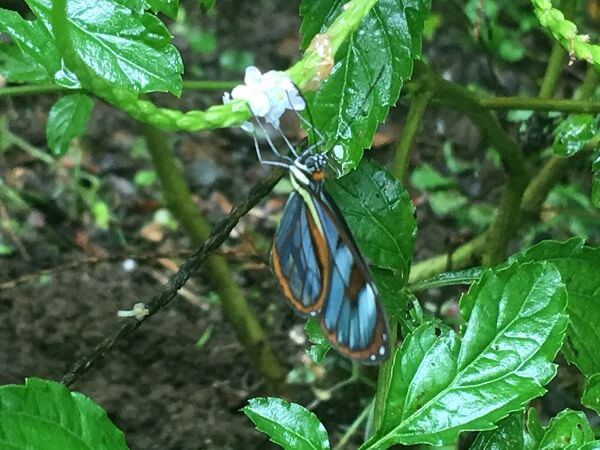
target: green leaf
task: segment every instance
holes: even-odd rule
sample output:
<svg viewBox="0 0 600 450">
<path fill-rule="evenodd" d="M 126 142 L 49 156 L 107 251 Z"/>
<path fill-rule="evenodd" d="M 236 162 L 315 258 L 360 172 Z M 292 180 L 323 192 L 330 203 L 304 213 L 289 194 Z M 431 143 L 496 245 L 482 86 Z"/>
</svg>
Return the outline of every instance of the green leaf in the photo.
<svg viewBox="0 0 600 450">
<path fill-rule="evenodd" d="M 173 19 L 175 19 L 177 15 L 179 4 L 179 0 L 146 0 L 152 10 L 156 12 L 161 12 Z"/>
<path fill-rule="evenodd" d="M 600 146 L 598 146 L 595 151 L 594 158 L 592 164 L 592 173 L 593 177 L 592 184 L 592 190 L 591 199 L 592 203 L 595 207 L 600 208 Z"/>
<path fill-rule="evenodd" d="M 545 434 L 536 448 L 543 449 L 554 449 L 558 450 L 563 449 L 577 449 L 582 445 L 590 442 L 595 438 L 584 412 L 569 410 L 564 410 L 551 420 L 549 424 L 545 429 Z"/>
<path fill-rule="evenodd" d="M 437 191 L 429 194 L 429 204 L 435 214 L 440 217 L 446 216 L 462 208 L 468 204 L 468 199 L 458 191 L 453 189 L 454 190 Z"/>
<path fill-rule="evenodd" d="M 85 130 L 91 112 L 94 104 L 91 98 L 83 94 L 75 94 L 62 97 L 53 105 L 49 113 L 46 129 L 47 133 L 48 145 L 54 155 L 61 156 L 67 152 L 70 143 L 72 139 L 82 134 Z"/>
<path fill-rule="evenodd" d="M 330 75 L 317 92 L 306 95 L 314 125 L 324 136 L 326 149 L 332 148 L 334 144 L 342 144 L 340 153 L 334 155 L 345 172 L 355 168 L 361 160 L 364 149 L 370 147 L 372 138 L 378 125 L 385 119 L 390 106 L 396 103 L 403 83 L 411 76 L 414 60 L 421 56 L 421 34 L 430 9 L 430 0 L 379 0 L 372 9 L 363 19 L 359 28 L 339 50 L 335 56 L 336 62 Z M 301 46 L 305 50 L 313 37 L 332 23 L 345 5 L 342 1 L 303 0 L 300 6 L 300 12 L 303 17 L 301 28 L 304 37 Z"/>
<path fill-rule="evenodd" d="M 377 163 L 365 160 L 358 169 L 332 183 L 328 183 L 328 189 L 348 223 L 350 229 L 360 248 L 370 264 L 382 268 L 393 269 L 402 275 L 403 279 L 407 279 L 415 241 L 416 223 L 414 216 L 414 208 L 407 193 L 398 180 Z"/>
<path fill-rule="evenodd" d="M 588 114 L 578 114 L 569 116 L 558 125 L 555 131 L 555 139 L 553 147 L 554 152 L 560 155 L 572 156 L 582 150 L 591 138 L 592 139 L 600 130 L 600 116 Z"/>
<path fill-rule="evenodd" d="M 600 373 L 596 373 L 587 379 L 585 390 L 582 397 L 581 401 L 583 405 L 595 411 L 600 415 Z"/>
<path fill-rule="evenodd" d="M 258 430 L 270 435 L 270 440 L 286 449 L 303 450 L 330 449 L 329 442 L 326 429 L 312 412 L 297 404 L 287 402 L 281 399 L 268 397 L 249 399 L 249 405 L 241 409 L 252 421 Z"/>
<path fill-rule="evenodd" d="M 182 89 L 181 73 L 183 69 L 181 58 L 176 48 L 170 44 L 170 35 L 167 29 L 158 18 L 149 13 L 137 14 L 127 7 L 110 0 L 68 0 L 68 19 L 71 39 L 78 55 L 96 75 L 116 85 L 140 92 L 163 91 L 179 95 Z M 51 30 L 50 18 L 51 14 L 52 0 L 27 0 L 27 4 L 42 22 L 46 30 Z"/>
<path fill-rule="evenodd" d="M 307 352 L 313 361 L 317 363 L 321 363 L 331 347 L 327 339 L 323 333 L 318 320 L 310 319 L 305 323 L 305 330 L 309 339 L 311 346 Z"/>
<path fill-rule="evenodd" d="M 389 395 L 383 411 L 382 426 L 362 448 L 367 449 L 383 449 L 395 444 L 416 444 L 445 445 L 454 442 L 461 431 L 492 429 L 497 422 L 512 412 L 520 410 L 528 401 L 543 394 L 545 390 L 542 386 L 549 382 L 556 373 L 556 366 L 552 362 L 562 343 L 568 318 L 565 313 L 567 294 L 558 271 L 549 263 L 531 263 L 523 265 L 515 264 L 501 271 L 486 270 L 479 282 L 475 283 L 461 300 L 461 311 L 467 322 L 462 341 L 452 329 L 444 325 L 424 324 L 408 335 L 393 357 Z"/>
<path fill-rule="evenodd" d="M 551 263 L 558 269 L 565 284 L 569 295 L 569 302 L 568 306 L 569 320 L 566 343 L 563 351 L 569 362 L 573 363 L 588 377 L 600 372 L 600 334 L 597 327 L 600 322 L 600 279 L 598 275 L 600 271 L 600 248 L 585 247 L 581 239 L 572 239 L 566 242 L 546 241 L 542 242 L 511 257 L 510 261 L 547 261 Z"/>
<path fill-rule="evenodd" d="M 372 267 L 371 270 L 374 280 L 382 299 L 387 315 L 388 321 L 393 321 L 398 320 L 402 317 L 406 316 L 407 306 L 412 302 L 409 298 L 410 292 L 405 291 L 406 282 L 405 278 L 390 270 Z"/>
<path fill-rule="evenodd" d="M 6 385 L 0 387 L 0 446 L 4 449 L 83 450 L 123 450 L 128 448 L 122 433 L 108 418 L 104 410 L 87 397 L 77 392 L 70 392 L 63 384 L 47 380 L 28 378 L 24 385 Z"/>
<path fill-rule="evenodd" d="M 0 8 L 0 31 L 8 34 L 24 54 L 28 55 L 38 66 L 43 67 L 47 73 L 47 78 L 52 79 L 58 84 L 64 87 L 71 88 L 76 88 L 80 87 L 79 82 L 74 74 L 64 67 L 54 42 L 53 37 L 39 20 L 31 21 L 24 20 L 18 13 Z"/>
<path fill-rule="evenodd" d="M 491 449 L 498 450 L 523 450 L 525 445 L 523 431 L 523 412 L 510 415 L 499 423 L 496 429 L 484 432 L 480 432 L 470 448 L 470 450 L 487 450 Z"/>
<path fill-rule="evenodd" d="M 46 82 L 50 81 L 48 74 L 43 66 L 39 64 L 30 56 L 22 51 L 15 45 L 11 45 L 4 43 L 0 43 L 0 73 L 5 77 L 7 81 L 15 83 L 33 83 Z"/>
<path fill-rule="evenodd" d="M 454 179 L 442 176 L 438 171 L 425 162 L 414 170 L 411 175 L 411 183 L 415 189 L 426 191 L 429 190 L 433 190 L 437 188 L 450 187 L 455 185 Z"/>
</svg>

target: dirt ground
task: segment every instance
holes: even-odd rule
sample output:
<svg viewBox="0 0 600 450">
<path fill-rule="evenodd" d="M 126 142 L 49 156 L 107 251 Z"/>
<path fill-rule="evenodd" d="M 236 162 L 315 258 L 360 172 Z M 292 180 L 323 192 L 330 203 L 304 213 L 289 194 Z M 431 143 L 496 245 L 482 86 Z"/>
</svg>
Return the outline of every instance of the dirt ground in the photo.
<svg viewBox="0 0 600 450">
<path fill-rule="evenodd" d="M 227 323 L 223 319 L 208 283 L 200 273 L 171 305 L 145 323 L 132 337 L 122 342 L 73 386 L 99 403 L 125 435 L 130 448 L 151 450 L 244 449 L 275 449 L 239 410 L 249 398 L 264 394 L 264 388 Z M 50 200 L 40 207 L 44 226 L 37 226 L 31 211 L 16 212 L 12 218 L 32 225 L 20 239 L 24 249 L 0 260 L 0 282 L 92 255 L 133 255 L 150 252 L 172 254 L 190 247 L 182 232 L 164 229 L 157 243 L 141 232 L 161 200 L 152 190 L 133 189 L 130 181 L 137 170 L 151 167 L 147 160 L 134 160 L 128 155 L 140 133 L 134 121 L 98 101 L 85 138 L 81 141 L 86 165 L 102 179 L 100 191 L 116 216 L 118 225 L 105 232 L 93 227 L 88 214 L 70 215 L 64 208 L 74 202 L 65 194 L 56 194 L 69 170 L 50 171 L 44 164 L 29 159 L 17 150 L 8 152 L 3 159 L 2 177 L 19 176 L 25 190 Z M 118 322 L 117 311 L 130 309 L 135 302 L 148 300 L 181 260 L 174 257 L 162 262 L 140 260 L 133 270 L 126 270 L 122 260 L 97 264 L 84 264 L 79 268 L 36 279 L 12 289 L 0 289 L 0 384 L 22 383 L 26 376 L 59 380 L 74 360 L 92 349 Z M 242 197 L 254 180 L 267 171 L 256 163 L 250 142 L 234 130 L 170 137 L 181 160 L 199 205 L 211 221 L 221 218 L 229 205 Z M 235 249 L 250 242 L 258 251 L 258 263 L 232 257 L 231 266 L 253 309 L 267 330 L 274 348 L 289 369 L 300 366 L 305 346 L 290 339 L 300 322 L 283 302 L 268 268 L 263 263 L 276 221 L 265 212 L 281 209 L 285 196 L 275 194 L 242 222 L 228 246 Z M 253 52 L 259 67 L 286 68 L 297 56 L 298 2 L 218 0 L 218 20 L 192 16 L 189 20 L 206 21 L 216 28 L 220 48 L 241 48 Z M 427 115 L 413 164 L 422 160 L 439 161 L 442 141 L 451 138 L 464 157 L 474 157 L 480 149 L 477 131 L 460 115 L 433 109 Z M 451 71 L 459 81 L 490 83 L 485 74 L 486 61 L 467 54 L 454 42 L 456 30 L 450 26 L 441 42 L 428 45 L 427 55 L 440 71 Z M 320 403 L 314 411 L 326 426 L 335 442 L 360 412 L 373 391 L 365 384 L 353 384 L 337 391 L 331 400 Z M 18 98 L 0 105 L 8 114 L 12 131 L 43 149 L 45 116 L 56 95 Z M 419 237 L 416 254 L 419 259 L 443 251 L 453 234 L 447 223 L 433 220 L 426 208 L 418 207 Z M 381 143 L 373 156 L 387 163 L 407 107 L 401 103 L 380 132 Z M 491 176 L 473 176 L 460 182 L 475 186 L 478 195 L 493 199 L 500 179 L 495 168 L 487 167 Z M 194 92 L 177 101 L 158 96 L 158 100 L 172 106 L 188 108 L 211 104 L 221 96 Z M 349 375 L 348 364 L 341 360 L 330 366 L 323 384 L 329 386 Z M 306 405 L 316 397 L 302 385 L 291 389 L 291 400 Z M 218 71 L 214 58 L 198 62 L 206 66 L 206 78 L 232 78 Z M 507 82 L 518 87 L 529 82 L 513 73 Z M 458 293 L 454 291 L 431 293 L 433 302 Z M 191 64 L 189 50 L 182 47 L 186 68 Z M 445 133 L 439 134 L 439 121 L 444 121 Z M 196 344 L 202 336 L 209 337 L 203 345 Z M 196 2 L 183 2 L 192 11 Z M 244 42 L 237 41 L 240 35 L 248 36 Z"/>
</svg>

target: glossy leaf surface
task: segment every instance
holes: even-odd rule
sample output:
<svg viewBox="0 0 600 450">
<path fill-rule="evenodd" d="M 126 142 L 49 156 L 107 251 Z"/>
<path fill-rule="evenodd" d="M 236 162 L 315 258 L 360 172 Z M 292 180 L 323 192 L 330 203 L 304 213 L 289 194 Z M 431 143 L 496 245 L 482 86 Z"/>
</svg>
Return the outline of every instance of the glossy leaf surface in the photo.
<svg viewBox="0 0 600 450">
<path fill-rule="evenodd" d="M 70 143 L 72 139 L 82 134 L 85 130 L 91 112 L 93 107 L 93 100 L 85 94 L 74 94 L 62 97 L 53 105 L 49 113 L 46 130 L 47 132 L 48 145 L 53 154 L 60 156 L 64 155 L 67 151 Z"/>
<path fill-rule="evenodd" d="M 403 83 L 411 76 L 414 59 L 420 58 L 422 26 L 430 11 L 430 0 L 379 0 L 363 20 L 359 28 L 335 56 L 335 64 L 330 75 L 317 92 L 307 94 L 307 100 L 316 126 L 325 138 L 325 148 L 330 149 L 336 144 L 343 144 L 341 153 L 335 155 L 345 171 L 355 168 L 362 158 L 363 149 L 370 147 L 376 127 L 384 120 L 390 107 L 397 101 Z M 299 11 L 303 17 L 301 29 L 303 36 L 302 49 L 306 48 L 315 35 L 328 27 L 339 14 L 345 3 L 341 1 L 302 0 Z"/>
<path fill-rule="evenodd" d="M 63 384 L 41 379 L 31 378 L 26 380 L 25 385 L 6 385 L 0 387 L 0 448 L 7 449 L 81 450 L 124 450 L 128 448 L 123 435 L 108 418 L 105 412 L 90 399 L 79 393 L 69 391 Z"/>
<path fill-rule="evenodd" d="M 398 443 L 409 445 L 420 443 L 443 445 L 452 443 L 462 431 L 492 429 L 498 421 L 514 411 L 521 409 L 526 402 L 545 393 L 543 386 L 555 375 L 556 367 L 552 362 L 562 343 L 567 323 L 566 307 L 567 295 L 559 273 L 552 265 L 545 263 L 517 264 L 497 272 L 488 270 L 461 300 L 461 311 L 467 323 L 462 339 L 451 329 L 445 326 L 428 323 L 419 327 L 405 339 L 400 350 L 394 356 L 391 383 L 381 428 L 363 448 L 382 449 Z"/>
<path fill-rule="evenodd" d="M 585 247 L 581 239 L 572 239 L 566 242 L 548 241 L 542 242 L 512 257 L 511 261 L 547 261 L 551 263 L 558 269 L 565 284 L 569 295 L 569 303 L 568 307 L 569 321 L 566 343 L 563 352 L 569 361 L 577 366 L 585 375 L 590 376 L 600 372 L 600 334 L 597 327 L 600 322 L 600 258 L 600 249 Z"/>
<path fill-rule="evenodd" d="M 252 420 L 258 430 L 268 434 L 271 441 L 286 449 L 309 450 L 330 449 L 327 431 L 315 415 L 304 407 L 281 399 L 269 397 L 251 399 L 248 405 L 241 410 Z"/>
<path fill-rule="evenodd" d="M 406 278 L 410 267 L 416 232 L 416 222 L 414 216 L 414 208 L 407 193 L 398 180 L 377 163 L 365 159 L 358 169 L 328 185 L 328 189 L 339 207 L 359 247 L 370 264 L 381 268 L 392 269 Z"/>
</svg>

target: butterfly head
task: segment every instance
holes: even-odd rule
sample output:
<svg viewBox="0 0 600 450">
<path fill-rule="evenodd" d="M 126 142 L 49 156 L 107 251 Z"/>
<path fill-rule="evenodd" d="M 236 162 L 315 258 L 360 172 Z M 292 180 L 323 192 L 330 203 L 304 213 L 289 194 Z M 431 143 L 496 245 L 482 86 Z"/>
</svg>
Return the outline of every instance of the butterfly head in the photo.
<svg viewBox="0 0 600 450">
<path fill-rule="evenodd" d="M 320 153 L 316 153 L 311 149 L 307 149 L 294 160 L 293 171 L 297 178 L 304 184 L 308 184 L 323 181 L 325 174 L 325 169 L 327 165 L 327 155 Z M 297 175 L 300 171 L 304 177 L 300 176 L 299 178 Z"/>
</svg>

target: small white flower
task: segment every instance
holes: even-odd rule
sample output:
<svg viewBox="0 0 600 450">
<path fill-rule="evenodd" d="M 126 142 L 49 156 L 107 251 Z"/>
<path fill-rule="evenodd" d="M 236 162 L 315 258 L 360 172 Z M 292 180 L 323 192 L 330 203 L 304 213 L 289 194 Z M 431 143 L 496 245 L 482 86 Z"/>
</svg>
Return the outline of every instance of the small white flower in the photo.
<svg viewBox="0 0 600 450">
<path fill-rule="evenodd" d="M 274 71 L 269 71 L 263 74 L 255 66 L 248 66 L 245 71 L 244 84 L 236 86 L 231 93 L 223 94 L 223 103 L 227 104 L 233 99 L 246 101 L 249 105 L 252 112 L 256 117 L 264 117 L 266 122 L 278 128 L 280 118 L 287 109 L 299 111 L 305 109 L 305 102 L 288 76 L 284 72 Z M 246 131 L 252 132 L 255 128 L 247 121 L 241 127 Z"/>
</svg>

